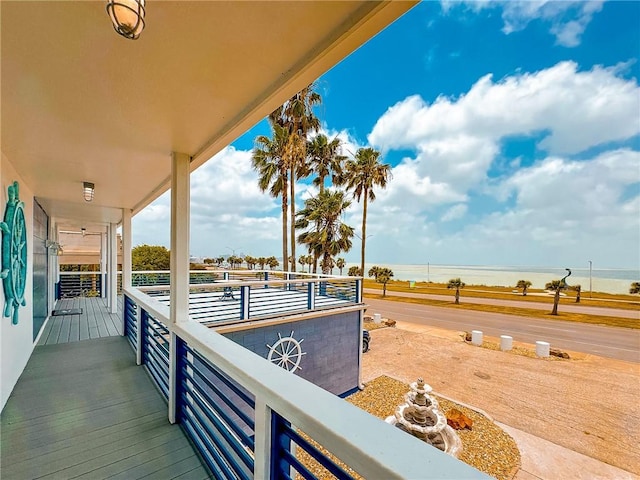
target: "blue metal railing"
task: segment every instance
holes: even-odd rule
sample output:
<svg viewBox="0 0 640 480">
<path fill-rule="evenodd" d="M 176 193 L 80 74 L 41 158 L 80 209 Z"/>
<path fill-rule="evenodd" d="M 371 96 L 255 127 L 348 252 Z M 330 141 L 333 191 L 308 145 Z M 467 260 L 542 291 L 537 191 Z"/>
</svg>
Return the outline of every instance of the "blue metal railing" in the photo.
<svg viewBox="0 0 640 480">
<path fill-rule="evenodd" d="M 245 280 L 231 279 L 212 283 L 190 284 L 189 318 L 205 324 L 224 324 L 247 320 L 252 320 L 284 315 L 292 315 L 312 311 L 343 307 L 360 304 L 360 279 L 348 277 L 311 276 L 307 274 L 285 273 L 286 279 L 273 280 L 274 274 L 267 275 L 268 280 L 260 279 Z M 153 285 L 139 288 L 165 305 L 169 305 L 169 285 Z M 253 272 L 253 276 L 266 276 L 261 272 Z"/>
<path fill-rule="evenodd" d="M 274 365 L 214 331 L 194 321 L 170 323 L 168 307 L 134 289 L 126 289 L 125 305 L 136 304 L 139 311 L 142 361 L 153 380 L 168 400 L 170 420 L 179 422 L 201 455 L 214 478 L 235 479 L 267 478 L 278 479 L 300 478 L 317 479 L 309 462 L 300 458 L 299 453 L 303 451 L 335 478 L 352 480 L 352 470 L 366 478 L 489 478 L 457 460 L 382 422 L 316 386 Z M 321 447 L 338 453 L 348 468 L 344 469 L 313 443 L 322 438 Z M 380 441 L 388 442 L 388 448 L 380 449 Z"/>
<path fill-rule="evenodd" d="M 141 329 L 143 337 L 142 346 L 142 362 L 147 368 L 154 381 L 167 400 L 169 397 L 169 332 L 165 325 L 160 322 L 150 315 L 144 308 L 141 313 Z"/>
<path fill-rule="evenodd" d="M 291 467 L 298 474 L 308 480 L 313 480 L 318 478 L 312 471 L 293 454 L 291 444 L 295 445 L 297 451 L 303 450 L 335 478 L 341 480 L 355 480 L 352 476 L 297 432 L 286 419 L 274 412 L 272 416 L 272 444 L 274 457 L 272 464 L 271 478 L 296 478 L 296 475 L 291 476 Z"/>
<path fill-rule="evenodd" d="M 248 479 L 253 478 L 254 460 L 254 401 L 252 396 L 248 394 L 182 340 L 178 339 L 177 343 L 178 369 L 178 420 L 199 449 L 210 470 L 221 478 L 233 478 Z"/>
<path fill-rule="evenodd" d="M 137 337 L 138 333 L 137 328 L 137 305 L 129 297 L 125 296 L 124 299 L 124 312 L 123 312 L 125 320 L 124 325 L 125 330 L 125 334 L 134 351 L 137 350 Z"/>
</svg>

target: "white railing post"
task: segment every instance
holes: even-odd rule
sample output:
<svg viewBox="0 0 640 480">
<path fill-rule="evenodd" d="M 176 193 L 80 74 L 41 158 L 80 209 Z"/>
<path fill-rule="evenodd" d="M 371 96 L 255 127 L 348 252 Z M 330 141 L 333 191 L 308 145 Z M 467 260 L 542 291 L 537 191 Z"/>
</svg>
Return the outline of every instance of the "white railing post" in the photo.
<svg viewBox="0 0 640 480">
<path fill-rule="evenodd" d="M 241 304 L 240 319 L 245 320 L 250 318 L 250 310 L 249 312 L 250 304 L 250 286 L 241 286 L 241 298 L 240 302 Z"/>
<path fill-rule="evenodd" d="M 271 455 L 272 450 L 271 445 L 271 422 L 272 412 L 270 407 L 266 404 L 262 398 L 256 396 L 255 401 L 255 418 L 254 469 L 254 479 L 266 479 L 270 478 L 271 470 L 271 464 L 272 460 Z"/>
<path fill-rule="evenodd" d="M 362 279 L 357 279 L 356 282 L 355 302 L 356 303 L 361 303 L 362 301 L 362 290 L 361 286 L 362 282 Z"/>
</svg>

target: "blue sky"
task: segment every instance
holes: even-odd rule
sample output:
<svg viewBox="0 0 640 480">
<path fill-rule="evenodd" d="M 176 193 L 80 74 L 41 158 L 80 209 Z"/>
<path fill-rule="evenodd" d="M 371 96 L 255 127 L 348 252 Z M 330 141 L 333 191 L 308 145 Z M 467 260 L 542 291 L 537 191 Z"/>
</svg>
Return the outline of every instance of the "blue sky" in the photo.
<svg viewBox="0 0 640 480">
<path fill-rule="evenodd" d="M 640 2 L 475 2 L 423 2 L 316 81 L 324 103 L 316 110 L 326 134 L 341 136 L 346 154 L 366 145 L 381 150 L 384 161 L 392 166 L 393 179 L 370 206 L 368 221 L 367 263 L 423 263 L 461 265 L 532 265 L 543 266 L 586 265 L 589 260 L 601 267 L 640 268 L 640 90 L 638 86 L 640 46 Z M 215 256 L 237 252 L 261 257 L 281 253 L 279 201 L 260 192 L 250 162 L 255 135 L 269 133 L 268 123 L 262 121 L 192 175 L 192 212 L 191 251 L 195 256 Z M 134 244 L 168 244 L 169 199 L 166 194 L 134 218 Z M 297 207 L 316 192 L 307 179 L 298 184 Z M 355 202 L 344 220 L 360 230 L 361 206 Z M 352 251 L 342 256 L 352 262 L 358 261 L 359 242 L 356 238 Z"/>
</svg>

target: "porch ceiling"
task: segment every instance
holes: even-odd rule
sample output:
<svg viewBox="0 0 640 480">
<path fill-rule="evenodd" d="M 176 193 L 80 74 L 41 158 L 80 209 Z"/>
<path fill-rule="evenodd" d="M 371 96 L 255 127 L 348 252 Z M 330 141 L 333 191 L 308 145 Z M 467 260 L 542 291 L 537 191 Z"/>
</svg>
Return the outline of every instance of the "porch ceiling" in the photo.
<svg viewBox="0 0 640 480">
<path fill-rule="evenodd" d="M 307 85 L 409 9 L 415 2 L 348 1 L 287 2 L 147 1 L 146 28 L 138 41 L 128 41 L 116 34 L 105 11 L 106 1 L 0 2 L 1 28 L 1 149 L 50 215 L 78 225 L 82 222 L 120 222 L 120 208 L 130 208 L 135 214 L 168 189 L 171 151 L 192 155 L 192 171 L 239 136 L 297 91 Z M 90 205 L 82 200 L 82 181 L 95 182 L 95 199 Z"/>
</svg>

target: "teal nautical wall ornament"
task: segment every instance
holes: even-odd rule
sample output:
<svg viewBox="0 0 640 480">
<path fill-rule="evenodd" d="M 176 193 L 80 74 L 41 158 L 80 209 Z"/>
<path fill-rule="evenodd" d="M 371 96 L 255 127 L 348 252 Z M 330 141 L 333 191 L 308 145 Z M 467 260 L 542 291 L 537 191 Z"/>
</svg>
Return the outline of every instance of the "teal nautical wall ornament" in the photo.
<svg viewBox="0 0 640 480">
<path fill-rule="evenodd" d="M 18 307 L 27 305 L 24 299 L 27 271 L 27 236 L 24 212 L 24 204 L 19 198 L 19 183 L 15 181 L 8 188 L 8 197 L 3 222 L 0 222 L 0 229 L 2 233 L 2 269 L 0 273 L 3 283 L 5 299 L 4 316 L 12 318 L 12 324 L 18 324 Z"/>
</svg>

